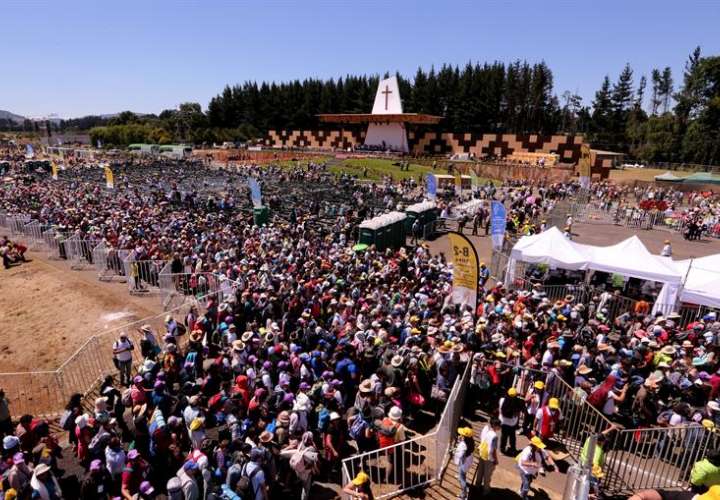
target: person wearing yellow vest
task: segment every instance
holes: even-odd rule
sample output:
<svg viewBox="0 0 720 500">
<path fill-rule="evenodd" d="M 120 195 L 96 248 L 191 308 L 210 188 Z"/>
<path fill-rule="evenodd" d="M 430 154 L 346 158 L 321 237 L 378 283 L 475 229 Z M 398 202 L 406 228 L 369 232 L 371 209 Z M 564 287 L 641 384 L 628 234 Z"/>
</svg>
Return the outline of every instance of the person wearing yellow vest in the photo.
<svg viewBox="0 0 720 500">
<path fill-rule="evenodd" d="M 480 457 L 477 468 L 475 485 L 482 490 L 482 494 L 486 495 L 490 493 L 492 475 L 498 462 L 498 446 L 499 438 L 498 434 L 501 428 L 501 421 L 494 416 L 490 421 L 483 429 L 481 433 L 479 448 L 479 453 Z"/>
</svg>

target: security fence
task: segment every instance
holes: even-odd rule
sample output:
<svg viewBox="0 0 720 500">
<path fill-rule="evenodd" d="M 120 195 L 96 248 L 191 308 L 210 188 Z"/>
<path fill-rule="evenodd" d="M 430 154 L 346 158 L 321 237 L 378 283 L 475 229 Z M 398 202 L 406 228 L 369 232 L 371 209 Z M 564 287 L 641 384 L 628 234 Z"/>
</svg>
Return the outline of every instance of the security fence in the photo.
<svg viewBox="0 0 720 500">
<path fill-rule="evenodd" d="M 454 430 L 458 424 L 465 401 L 465 395 L 470 377 L 470 362 L 456 380 L 448 397 L 446 405 L 441 417 L 434 430 L 427 434 L 415 437 L 391 446 L 353 456 L 342 461 L 342 484 L 348 484 L 361 470 L 369 475 L 374 499 L 379 499 L 392 497 L 407 491 L 428 485 L 441 479 L 450 457 L 454 439 Z"/>
<path fill-rule="evenodd" d="M 167 263 L 163 260 L 137 260 L 134 251 L 131 251 L 123 261 L 124 272 L 127 279 L 128 290 L 131 295 L 145 295 L 159 293 L 160 289 L 160 283 L 159 276 L 160 272 Z"/>
<path fill-rule="evenodd" d="M 77 393 L 86 394 L 93 388 L 99 379 L 117 372 L 113 360 L 113 344 L 119 337 L 120 333 L 126 333 L 134 345 L 133 360 L 136 365 L 142 360 L 141 343 L 143 336 L 140 331 L 141 326 L 149 325 L 154 333 L 158 343 L 162 344 L 162 338 L 167 330 L 167 315 L 174 321 L 182 324 L 190 308 L 202 303 L 214 295 L 189 299 L 179 307 L 154 316 L 142 319 L 108 330 L 90 336 L 79 349 L 55 370 L 5 373 L 0 373 L 0 385 L 4 390 L 14 415 L 30 414 L 37 415 L 54 415 L 61 412 L 71 395 Z M 185 336 L 179 338 L 181 344 Z"/>
<path fill-rule="evenodd" d="M 97 271 L 99 281 L 115 281 L 113 280 L 124 281 L 126 278 L 123 262 L 131 252 L 127 250 L 116 249 L 110 246 L 106 242 L 102 241 L 92 250 L 92 258 L 93 264 Z"/>
<path fill-rule="evenodd" d="M 222 277 L 210 272 L 171 273 L 171 269 L 172 263 L 168 261 L 160 271 L 158 277 L 161 301 L 162 304 L 165 309 L 173 307 L 182 303 L 188 298 L 200 296 L 212 293 L 220 292 L 220 281 Z"/>
</svg>

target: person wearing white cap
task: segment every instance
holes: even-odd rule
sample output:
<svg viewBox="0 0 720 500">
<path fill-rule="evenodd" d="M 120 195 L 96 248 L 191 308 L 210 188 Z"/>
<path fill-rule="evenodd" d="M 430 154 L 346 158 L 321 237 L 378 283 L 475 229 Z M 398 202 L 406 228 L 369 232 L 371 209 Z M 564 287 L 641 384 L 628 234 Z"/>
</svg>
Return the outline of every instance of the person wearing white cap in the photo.
<svg viewBox="0 0 720 500">
<path fill-rule="evenodd" d="M 37 498 L 41 500 L 59 500 L 63 499 L 63 494 L 61 489 L 49 466 L 41 462 L 34 470 L 30 483 L 33 493 L 33 498 Z"/>
<path fill-rule="evenodd" d="M 132 380 L 131 376 L 132 360 L 132 352 L 134 348 L 133 342 L 129 338 L 126 332 L 122 332 L 118 340 L 115 341 L 113 345 L 113 361 L 119 372 L 120 384 L 125 386 L 129 386 Z"/>
</svg>

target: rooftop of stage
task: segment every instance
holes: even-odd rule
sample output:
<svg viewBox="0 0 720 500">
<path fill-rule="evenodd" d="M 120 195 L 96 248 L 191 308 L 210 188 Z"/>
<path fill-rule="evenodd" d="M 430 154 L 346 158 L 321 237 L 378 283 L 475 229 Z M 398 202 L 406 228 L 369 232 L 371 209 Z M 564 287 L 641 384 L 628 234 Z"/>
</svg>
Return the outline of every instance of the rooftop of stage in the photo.
<svg viewBox="0 0 720 500">
<path fill-rule="evenodd" d="M 426 114 L 409 113 L 393 114 L 374 114 L 321 114 L 317 115 L 320 121 L 326 123 L 399 123 L 422 124 L 436 124 L 440 122 L 443 117 Z"/>
</svg>

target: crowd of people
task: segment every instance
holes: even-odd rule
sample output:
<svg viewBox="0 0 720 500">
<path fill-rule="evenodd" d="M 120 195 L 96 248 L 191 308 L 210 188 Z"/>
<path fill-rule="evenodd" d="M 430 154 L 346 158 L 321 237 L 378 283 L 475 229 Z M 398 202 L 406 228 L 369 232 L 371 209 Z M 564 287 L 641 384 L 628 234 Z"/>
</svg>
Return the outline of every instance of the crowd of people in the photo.
<svg viewBox="0 0 720 500">
<path fill-rule="evenodd" d="M 544 451 L 562 420 L 561 404 L 549 389 L 561 379 L 613 422 L 630 427 L 720 424 L 720 323 L 714 312 L 683 326 L 676 315 L 651 315 L 648 310 L 634 310 L 610 319 L 599 296 L 583 303 L 572 296 L 550 301 L 539 284 L 528 290 L 514 290 L 484 277 L 476 308 L 451 303 L 452 267 L 442 254 L 432 255 L 425 244 L 397 250 L 354 249 L 356 222 L 373 214 L 422 199 L 422 183 L 409 182 L 360 185 L 347 178 L 328 176 L 323 167 L 263 168 L 252 166 L 223 173 L 169 163 L 146 168 L 116 167 L 116 190 L 104 189 L 100 170 L 68 169 L 56 183 L 30 175 L 17 175 L 0 197 L 0 210 L 27 214 L 44 224 L 134 252 L 140 260 L 168 261 L 178 273 L 212 272 L 232 284 L 230 294 L 207 297 L 184 317 L 167 317 L 164 332 L 144 325 L 140 346 L 124 334 L 115 341 L 112 353 L 118 376 L 106 378 L 90 409 L 79 394 L 70 399 L 60 422 L 72 447 L 63 451 L 45 420 L 28 415 L 16 417 L 17 426 L 2 426 L 5 498 L 151 498 L 162 492 L 172 499 L 309 497 L 318 480 L 338 483 L 341 459 L 404 440 L 427 424 L 425 413 L 439 417 L 450 390 L 467 363 L 471 363 L 472 402 L 478 401 L 493 415 L 477 444 L 471 428 L 462 427 L 454 454 L 464 495 L 468 492 L 466 473 L 476 454 L 482 462 L 479 487 L 489 489 L 498 452 L 517 456 L 524 497 L 536 476 L 553 462 Z M 485 185 L 475 196 L 505 201 L 517 231 L 542 230 L 535 222 L 575 188 L 561 186 Z M 258 178 L 277 217 L 264 227 L 253 224 L 248 193 L 240 181 L 249 175 Z M 357 498 L 373 498 L 369 476 L 362 471 L 343 489 Z M 525 394 L 509 387 L 517 372 L 512 366 L 526 368 L 532 379 Z M 74 484 L 65 466 L 70 453 L 82 468 Z M 524 450 L 516 450 L 516 433 L 525 431 L 531 443 Z M 389 479 L 399 483 L 405 471 L 388 462 Z M 0 422 L 6 420 L 0 397 Z"/>
</svg>

